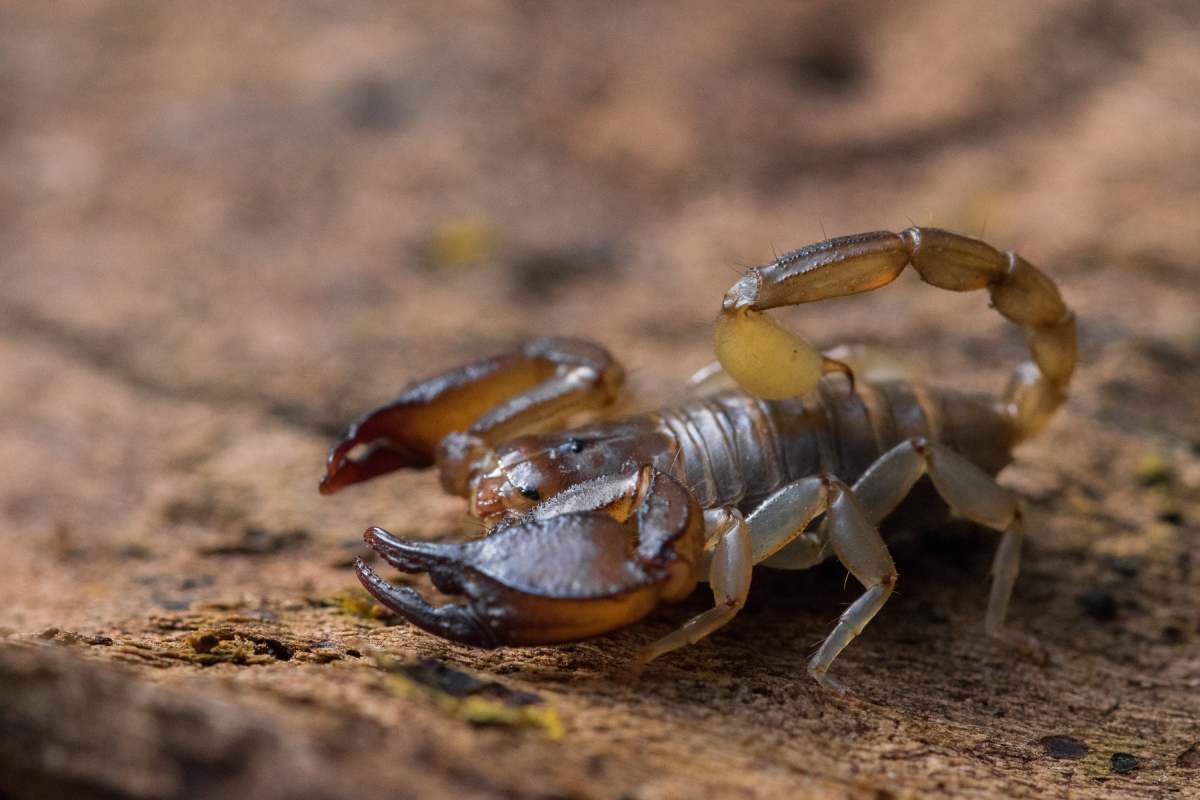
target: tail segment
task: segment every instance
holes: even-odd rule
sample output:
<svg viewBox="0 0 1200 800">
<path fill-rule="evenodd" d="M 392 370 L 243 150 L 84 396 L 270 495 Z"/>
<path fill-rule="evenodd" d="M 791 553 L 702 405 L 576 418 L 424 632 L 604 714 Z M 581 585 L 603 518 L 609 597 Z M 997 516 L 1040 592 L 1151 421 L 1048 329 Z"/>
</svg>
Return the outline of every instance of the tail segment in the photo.
<svg viewBox="0 0 1200 800">
<path fill-rule="evenodd" d="M 777 307 L 800 304 L 872 290 L 893 281 L 910 263 L 927 284 L 954 291 L 988 290 L 993 307 L 1023 329 L 1032 358 L 1017 366 L 1001 402 L 1005 413 L 1012 419 L 1020 440 L 1039 432 L 1064 400 L 1076 362 L 1077 340 L 1075 319 L 1050 278 L 1015 253 L 998 251 L 982 241 L 939 229 L 912 227 L 900 233 L 876 232 L 830 239 L 784 255 L 765 266 L 753 269 L 727 292 L 717 326 L 717 355 L 726 371 L 748 391 L 769 398 L 783 392 L 797 395 L 813 388 L 830 365 L 811 345 L 758 312 Z M 789 379 L 780 381 L 780 360 L 761 356 L 786 351 L 785 370 Z"/>
</svg>

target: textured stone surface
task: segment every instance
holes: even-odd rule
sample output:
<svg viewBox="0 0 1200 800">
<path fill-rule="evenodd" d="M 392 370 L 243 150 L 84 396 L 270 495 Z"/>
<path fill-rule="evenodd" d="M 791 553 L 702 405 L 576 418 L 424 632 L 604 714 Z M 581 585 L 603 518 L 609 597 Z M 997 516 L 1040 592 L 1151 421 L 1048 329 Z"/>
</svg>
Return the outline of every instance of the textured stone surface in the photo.
<svg viewBox="0 0 1200 800">
<path fill-rule="evenodd" d="M 883 4 L 523 5 L 225 4 L 91 2 L 64 6 L 6 3 L 0 16 L 0 535 L 6 570 L 0 601 L 0 792 L 19 797 L 359 796 L 772 797 L 1184 797 L 1200 795 L 1194 753 L 1200 715 L 1200 220 L 1200 22 L 1191 3 Z M 1030 499 L 1033 525 L 1010 619 L 1046 643 L 1052 663 L 1042 667 L 1008 654 L 981 635 L 991 538 L 959 526 L 896 538 L 899 592 L 836 666 L 858 697 L 834 699 L 802 675 L 805 658 L 855 591 L 835 564 L 808 574 L 758 574 L 747 611 L 722 633 L 629 679 L 630 654 L 706 604 L 703 592 L 624 633 L 571 647 L 485 652 L 451 646 L 377 616 L 359 600 L 348 565 L 367 523 L 422 537 L 466 529 L 459 503 L 439 495 L 432 475 L 402 475 L 323 500 L 314 491 L 328 441 L 340 424 L 415 378 L 537 334 L 585 335 L 607 343 L 627 364 L 644 403 L 661 401 L 710 356 L 708 324 L 739 268 L 830 235 L 906 226 L 911 219 L 976 233 L 1046 268 L 1080 317 L 1081 362 L 1070 401 L 1045 435 L 1025 446 L 1002 479 Z M 906 276 L 884 291 L 780 315 L 822 345 L 855 340 L 886 347 L 934 382 L 998 389 L 1024 345 L 979 296 L 951 296 Z M 415 686 L 394 665 L 429 657 L 499 688 L 474 705 Z M 1074 737 L 1088 753 L 1056 759 L 1047 737 Z M 1137 771 L 1113 772 L 1112 753 L 1137 754 Z M 533 696 L 536 713 L 514 712 L 511 698 Z"/>
</svg>

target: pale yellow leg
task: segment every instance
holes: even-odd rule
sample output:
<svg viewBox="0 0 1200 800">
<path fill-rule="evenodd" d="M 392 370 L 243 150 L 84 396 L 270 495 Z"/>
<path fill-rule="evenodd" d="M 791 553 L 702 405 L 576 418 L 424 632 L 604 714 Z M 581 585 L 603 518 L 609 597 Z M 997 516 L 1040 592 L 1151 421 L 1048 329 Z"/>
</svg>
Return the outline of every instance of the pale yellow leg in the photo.
<svg viewBox="0 0 1200 800">
<path fill-rule="evenodd" d="M 993 563 L 993 578 L 985 620 L 985 630 L 990 635 L 1015 645 L 1039 657 L 1044 657 L 1040 647 L 1031 639 L 1004 629 L 1004 620 L 1018 573 L 1023 535 L 1023 517 L 1015 497 L 975 464 L 941 444 L 914 439 L 902 443 L 880 457 L 855 484 L 854 491 L 872 521 L 877 523 L 890 514 L 922 475 L 929 475 L 939 493 L 955 513 L 978 524 L 1003 532 Z"/>
<path fill-rule="evenodd" d="M 716 533 L 717 539 L 711 555 L 708 581 L 713 593 L 715 606 L 687 621 L 683 626 L 649 645 L 639 653 L 639 660 L 645 664 L 669 652 L 700 641 L 732 620 L 744 605 L 749 591 L 753 566 L 748 528 L 740 513 L 732 510 L 727 514 L 725 526 Z"/>
<path fill-rule="evenodd" d="M 826 673 L 834 660 L 853 639 L 857 637 L 890 597 L 897 579 L 894 563 L 877 529 L 871 522 L 850 488 L 838 480 L 830 485 L 831 498 L 826 526 L 830 545 L 839 560 L 865 588 L 864 592 L 841 616 L 834 630 L 829 634 L 807 665 L 809 674 L 824 686 L 839 693 L 846 693 L 847 687 Z"/>
</svg>

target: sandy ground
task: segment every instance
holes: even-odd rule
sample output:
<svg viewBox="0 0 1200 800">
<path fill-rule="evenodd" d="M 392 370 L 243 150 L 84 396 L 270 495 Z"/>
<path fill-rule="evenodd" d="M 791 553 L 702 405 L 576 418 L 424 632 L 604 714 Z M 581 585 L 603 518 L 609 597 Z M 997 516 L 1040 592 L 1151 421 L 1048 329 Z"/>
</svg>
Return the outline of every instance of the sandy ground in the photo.
<svg viewBox="0 0 1200 800">
<path fill-rule="evenodd" d="M 6 568 L 0 597 L 0 794 L 16 797 L 470 797 L 1200 797 L 1200 18 L 1194 4 L 945 2 L 900 7 L 889 3 L 492 4 L 174 3 L 0 3 L 0 529 Z M 1045 434 L 1022 448 L 1001 480 L 1027 497 L 1034 522 L 1010 619 L 1049 647 L 1048 666 L 1013 657 L 981 633 L 992 537 L 960 525 L 898 537 L 899 592 L 836 666 L 857 697 L 834 698 L 803 676 L 806 657 L 856 590 L 836 564 L 804 574 L 761 573 L 745 614 L 716 636 L 629 679 L 631 653 L 706 605 L 704 591 L 625 632 L 575 646 L 486 652 L 445 644 L 365 605 L 348 566 L 369 523 L 418 537 L 467 529 L 460 508 L 427 474 L 400 475 L 322 500 L 315 491 L 327 444 L 343 423 L 414 379 L 543 333 L 595 337 L 624 360 L 644 404 L 662 401 L 711 356 L 709 326 L 723 292 L 743 267 L 828 236 L 911 224 L 950 226 L 1019 252 L 1054 276 L 1081 321 L 1081 364 L 1068 405 Z M 822 345 L 855 340 L 888 348 L 934 383 L 998 390 L 1024 343 L 979 297 L 942 294 L 907 276 L 886 290 L 781 315 Z"/>
</svg>

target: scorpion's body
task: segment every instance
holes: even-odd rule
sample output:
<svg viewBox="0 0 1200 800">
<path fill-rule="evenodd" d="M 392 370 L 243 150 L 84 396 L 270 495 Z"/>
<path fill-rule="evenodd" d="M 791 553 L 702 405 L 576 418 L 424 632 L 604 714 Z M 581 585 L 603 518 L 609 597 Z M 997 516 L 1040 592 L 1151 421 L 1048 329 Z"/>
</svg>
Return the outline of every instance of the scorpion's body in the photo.
<svg viewBox="0 0 1200 800">
<path fill-rule="evenodd" d="M 844 380 L 825 379 L 814 393 L 803 399 L 765 400 L 737 390 L 724 391 L 646 415 L 644 421 L 671 443 L 650 462 L 686 485 L 704 509 L 734 505 L 749 515 L 757 503 L 785 485 L 813 475 L 830 474 L 852 484 L 884 453 L 913 436 L 945 444 L 995 475 L 1008 461 L 1012 432 L 1011 421 L 989 396 L 937 390 L 907 381 L 872 382 L 858 378 L 852 392 Z"/>
<path fill-rule="evenodd" d="M 716 605 L 644 650 L 645 661 L 703 638 L 731 620 L 746 601 L 753 565 L 800 570 L 835 555 L 865 587 L 809 662 L 809 672 L 826 687 L 843 689 L 827 672 L 831 663 L 886 602 L 898 577 L 878 528 L 924 476 L 956 514 L 1001 532 L 984 628 L 1009 643 L 1029 644 L 1002 626 L 1017 572 L 1024 525 L 1017 500 L 993 478 L 1009 461 L 1013 445 L 1039 431 L 1063 401 L 1075 363 L 1075 321 L 1049 278 L 1020 257 L 957 234 L 915 226 L 899 234 L 880 232 L 823 241 L 750 271 L 727 292 L 715 330 L 718 364 L 698 374 L 681 402 L 658 411 L 556 432 L 563 421 L 614 403 L 624 379 L 621 368 L 602 347 L 579 339 L 538 339 L 509 354 L 480 361 L 415 385 L 398 398 L 353 423 L 329 452 L 324 494 L 401 467 L 438 467 L 444 489 L 468 498 L 471 512 L 489 527 L 489 536 L 461 543 L 412 542 L 372 527 L 365 539 L 387 562 L 406 572 L 428 572 L 438 590 L 465 596 L 468 604 L 429 605 L 413 588 L 392 586 L 359 561 L 359 578 L 378 599 L 424 629 L 460 642 L 485 646 L 563 642 L 599 635 L 636 621 L 662 601 L 682 600 L 701 579 L 711 584 Z M 823 354 L 761 313 L 772 308 L 871 290 L 888 283 L 910 264 L 927 284 L 956 291 L 987 289 L 994 308 L 1024 330 L 1032 358 L 1018 367 L 1001 398 L 926 387 L 861 359 L 853 349 Z"/>
<path fill-rule="evenodd" d="M 537 486 L 546 480 L 542 470 L 579 471 L 574 457 L 584 460 L 599 474 L 617 473 L 627 463 L 648 464 L 684 484 L 703 509 L 733 506 L 750 515 L 759 502 L 785 485 L 813 475 L 829 474 L 853 484 L 881 455 L 907 439 L 918 437 L 947 445 L 994 475 L 1008 463 L 1015 432 L 1010 415 L 989 395 L 938 389 L 905 379 L 873 382 L 858 374 L 852 392 L 846 381 L 832 376 L 819 383 L 817 391 L 801 399 L 766 400 L 733 388 L 700 395 L 655 411 L 547 435 L 519 437 L 496 446 L 494 462 L 515 486 Z M 544 462 L 533 462 L 527 457 L 530 450 L 545 454 Z"/>
</svg>

